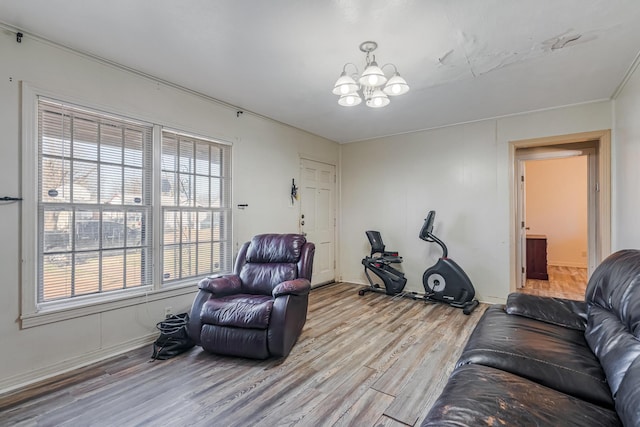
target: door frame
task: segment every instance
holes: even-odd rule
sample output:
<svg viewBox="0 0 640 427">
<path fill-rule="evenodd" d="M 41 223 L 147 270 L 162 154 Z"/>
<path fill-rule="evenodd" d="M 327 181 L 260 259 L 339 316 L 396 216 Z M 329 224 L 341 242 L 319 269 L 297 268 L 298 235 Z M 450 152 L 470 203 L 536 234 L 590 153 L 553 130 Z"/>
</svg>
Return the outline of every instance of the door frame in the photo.
<svg viewBox="0 0 640 427">
<path fill-rule="evenodd" d="M 589 185 L 596 185 L 596 198 L 595 203 L 589 203 L 591 210 L 595 204 L 594 212 L 589 212 L 589 227 L 594 229 L 593 236 L 594 244 L 592 248 L 591 235 L 588 250 L 589 272 L 607 256 L 611 253 L 611 143 L 610 130 L 595 131 L 514 141 L 509 141 L 510 175 L 510 205 L 511 213 L 510 217 L 511 227 L 510 237 L 511 279 L 510 291 L 514 292 L 521 281 L 522 263 L 520 239 L 521 241 L 521 225 L 519 221 L 520 199 L 519 167 L 523 160 L 516 155 L 516 150 L 520 148 L 543 147 L 571 144 L 579 148 L 582 144 L 586 150 L 594 141 L 596 146 L 595 164 L 590 164 L 588 168 L 595 167 L 595 176 L 590 177 Z"/>
</svg>

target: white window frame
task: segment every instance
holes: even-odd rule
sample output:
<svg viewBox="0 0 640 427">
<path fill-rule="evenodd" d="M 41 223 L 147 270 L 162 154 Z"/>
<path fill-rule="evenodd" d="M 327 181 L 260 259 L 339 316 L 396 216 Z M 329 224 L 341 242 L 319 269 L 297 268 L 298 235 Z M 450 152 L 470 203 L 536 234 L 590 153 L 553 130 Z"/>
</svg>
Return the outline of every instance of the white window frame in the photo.
<svg viewBox="0 0 640 427">
<path fill-rule="evenodd" d="M 21 328 L 27 328 L 131 306 L 193 293 L 198 279 L 191 278 L 162 285 L 161 259 L 162 253 L 161 225 L 159 219 L 161 215 L 160 196 L 161 143 L 162 125 L 153 124 L 152 195 L 152 226 L 154 236 L 152 246 L 152 284 L 114 292 L 75 297 L 58 301 L 38 303 L 37 299 L 38 285 L 38 163 L 38 106 L 40 97 L 46 98 L 116 116 L 127 117 L 136 121 L 149 123 L 149 120 L 138 119 L 130 114 L 122 114 L 94 104 L 55 93 L 22 82 L 22 220 L 21 225 L 22 247 L 21 307 Z M 221 144 L 233 145 L 231 143 L 212 138 L 200 137 Z M 229 234 L 232 230 L 232 209 L 230 213 Z M 231 199 L 228 207 L 232 206 Z"/>
<path fill-rule="evenodd" d="M 197 202 L 189 205 L 174 204 L 163 205 L 162 201 L 161 189 L 157 188 L 155 194 L 158 207 L 158 212 L 154 211 L 155 218 L 161 218 L 157 223 L 161 224 L 157 235 L 162 246 L 165 227 L 164 212 L 173 211 L 179 212 L 185 210 L 189 211 L 200 210 L 208 211 L 213 214 L 211 218 L 211 231 L 214 227 L 213 221 L 214 211 L 221 213 L 228 223 L 228 232 L 223 232 L 224 238 L 218 242 L 225 242 L 229 253 L 220 261 L 224 268 L 220 270 L 212 270 L 213 275 L 231 271 L 233 267 L 231 225 L 233 220 L 232 215 L 232 202 L 231 178 L 230 174 L 232 169 L 231 165 L 232 155 L 231 149 L 229 149 L 228 157 L 224 158 L 220 174 L 216 176 L 224 184 L 220 189 L 222 200 L 227 202 L 227 206 L 205 206 L 199 207 Z M 201 142 L 219 145 L 227 145 L 231 148 L 231 144 L 189 133 L 183 132 L 168 127 L 164 127 L 159 129 L 160 135 L 160 148 L 154 152 L 162 152 L 164 133 L 171 134 L 179 138 L 191 139 Z M 164 265 L 164 247 L 161 246 L 162 254 L 160 263 L 162 267 L 158 280 L 164 286 L 172 286 L 177 283 L 194 280 L 192 278 L 181 279 L 165 278 L 166 269 Z M 161 174 L 164 170 L 161 160 L 154 170 Z M 195 169 L 186 175 L 200 176 Z M 184 243 L 180 242 L 177 246 L 183 247 L 189 243 L 200 244 L 195 242 Z M 158 179 L 153 178 L 155 183 L 162 183 L 162 176 Z M 227 169 L 230 175 L 224 174 Z M 209 178 L 215 178 L 211 174 Z"/>
</svg>

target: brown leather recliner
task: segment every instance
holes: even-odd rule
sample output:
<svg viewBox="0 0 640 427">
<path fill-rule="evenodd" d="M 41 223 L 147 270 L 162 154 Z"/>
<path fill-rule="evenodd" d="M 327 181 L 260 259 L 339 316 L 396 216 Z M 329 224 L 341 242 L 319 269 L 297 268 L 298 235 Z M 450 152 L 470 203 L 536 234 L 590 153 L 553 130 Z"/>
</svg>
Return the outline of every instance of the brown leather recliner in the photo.
<svg viewBox="0 0 640 427">
<path fill-rule="evenodd" d="M 207 278 L 200 281 L 198 285 L 200 290 L 192 305 L 188 327 L 189 336 L 205 350 L 212 353 L 260 359 L 287 356 L 298 338 L 306 321 L 315 245 L 299 234 L 264 234 L 255 236 L 241 247 L 236 260 L 233 274 Z"/>
</svg>

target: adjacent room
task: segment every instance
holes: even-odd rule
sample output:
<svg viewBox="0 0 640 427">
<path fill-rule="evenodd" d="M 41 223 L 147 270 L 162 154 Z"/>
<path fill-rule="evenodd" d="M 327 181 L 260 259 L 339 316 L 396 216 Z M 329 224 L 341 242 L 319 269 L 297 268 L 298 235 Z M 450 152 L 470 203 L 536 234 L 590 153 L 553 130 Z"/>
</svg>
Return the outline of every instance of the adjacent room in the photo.
<svg viewBox="0 0 640 427">
<path fill-rule="evenodd" d="M 0 292 L 0 425 L 404 426 L 491 425 L 640 425 L 640 288 L 640 232 L 636 217 L 640 207 L 640 3 L 632 0 L 352 1 L 272 0 L 158 1 L 0 0 L 0 264 L 4 277 Z M 180 330 L 188 344 L 167 358 L 157 356 L 161 322 L 181 318 Z"/>
</svg>

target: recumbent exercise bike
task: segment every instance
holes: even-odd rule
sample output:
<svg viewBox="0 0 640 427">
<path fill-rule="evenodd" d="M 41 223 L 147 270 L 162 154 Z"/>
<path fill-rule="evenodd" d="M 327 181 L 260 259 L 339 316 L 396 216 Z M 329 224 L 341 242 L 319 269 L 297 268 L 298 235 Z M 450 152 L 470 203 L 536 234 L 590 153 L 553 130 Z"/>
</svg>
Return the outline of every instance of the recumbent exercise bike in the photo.
<svg viewBox="0 0 640 427">
<path fill-rule="evenodd" d="M 448 256 L 448 251 L 445 243 L 433 234 L 433 226 L 435 219 L 435 211 L 431 210 L 428 214 L 419 235 L 420 239 L 438 244 L 441 248 L 443 253 L 436 263 L 425 271 L 423 275 L 423 286 L 425 290 L 425 294 L 404 291 L 407 280 L 402 272 L 391 266 L 391 264 L 402 263 L 402 259 L 396 251 L 386 251 L 380 233 L 376 231 L 365 231 L 371 245 L 371 254 L 362 260 L 367 278 L 370 286 L 359 291 L 359 295 L 363 295 L 368 291 L 380 292 L 390 295 L 441 303 L 445 303 L 453 307 L 463 309 L 464 314 L 469 314 L 480 304 L 475 298 L 475 290 L 469 278 L 459 265 Z M 384 285 L 384 290 L 370 278 L 369 271 L 377 275 L 382 281 Z"/>
</svg>

